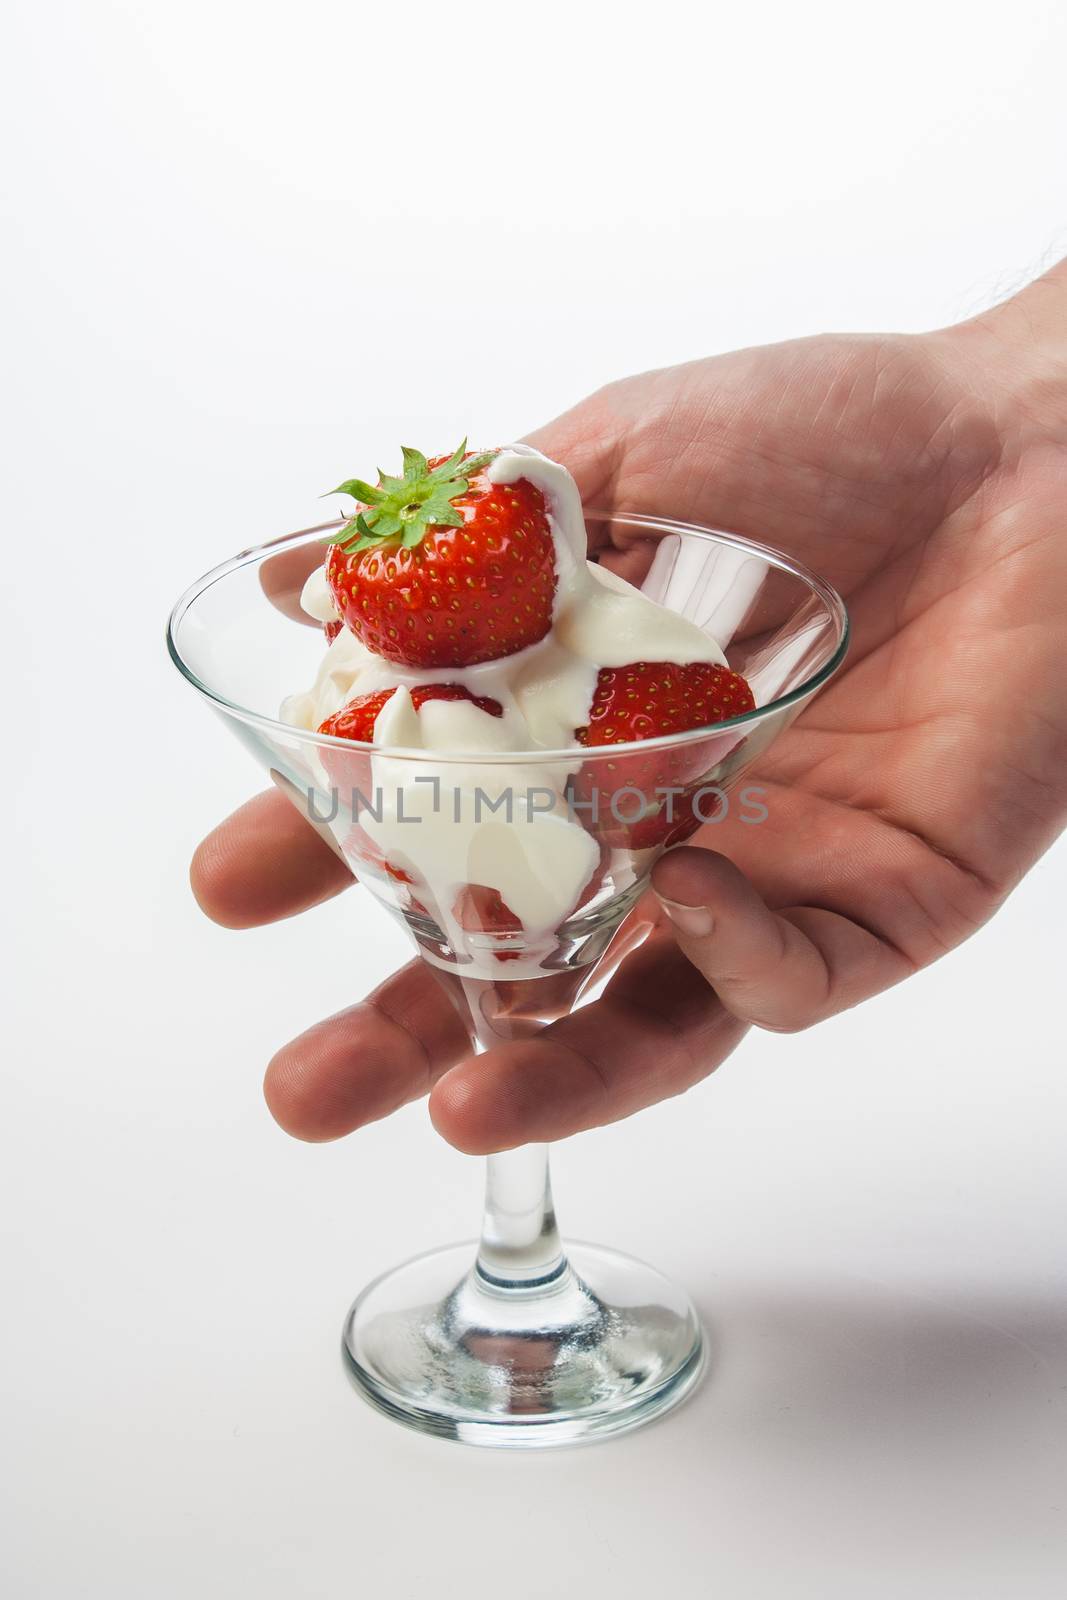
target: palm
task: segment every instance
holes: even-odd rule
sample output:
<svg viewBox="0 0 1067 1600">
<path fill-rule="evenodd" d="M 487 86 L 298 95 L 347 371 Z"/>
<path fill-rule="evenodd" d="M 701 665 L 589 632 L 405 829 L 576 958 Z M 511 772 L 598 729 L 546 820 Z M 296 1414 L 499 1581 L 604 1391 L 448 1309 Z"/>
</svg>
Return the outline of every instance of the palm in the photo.
<svg viewBox="0 0 1067 1600">
<path fill-rule="evenodd" d="M 589 502 L 720 525 L 782 546 L 836 583 L 847 599 L 854 629 L 846 668 L 764 760 L 757 776 L 770 789 L 768 829 L 716 828 L 703 840 L 727 852 L 774 907 L 815 905 L 848 916 L 914 965 L 928 961 L 974 929 L 1055 833 L 1066 765 L 1067 697 L 1045 708 L 1032 705 L 1033 668 L 1044 663 L 1051 688 L 1057 657 L 1056 569 L 1064 569 L 1055 520 L 1041 521 L 1041 454 L 1020 463 L 987 414 L 962 392 L 947 353 L 933 341 L 827 338 L 729 356 L 638 378 L 603 392 L 539 434 L 536 442 L 568 459 Z M 603 552 L 621 570 L 637 576 L 641 551 Z M 1025 514 L 1020 507 L 1023 473 L 1029 478 Z"/>
</svg>

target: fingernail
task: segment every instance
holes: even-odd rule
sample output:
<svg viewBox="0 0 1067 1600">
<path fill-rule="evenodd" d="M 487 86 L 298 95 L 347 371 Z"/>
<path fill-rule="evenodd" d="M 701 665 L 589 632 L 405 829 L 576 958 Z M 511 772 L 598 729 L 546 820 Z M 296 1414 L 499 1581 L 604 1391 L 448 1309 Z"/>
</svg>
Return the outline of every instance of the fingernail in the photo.
<svg viewBox="0 0 1067 1600">
<path fill-rule="evenodd" d="M 714 921 L 710 910 L 704 906 L 691 906 L 672 901 L 660 895 L 659 900 L 671 921 L 683 935 L 695 938 L 708 937 L 713 932 Z"/>
</svg>

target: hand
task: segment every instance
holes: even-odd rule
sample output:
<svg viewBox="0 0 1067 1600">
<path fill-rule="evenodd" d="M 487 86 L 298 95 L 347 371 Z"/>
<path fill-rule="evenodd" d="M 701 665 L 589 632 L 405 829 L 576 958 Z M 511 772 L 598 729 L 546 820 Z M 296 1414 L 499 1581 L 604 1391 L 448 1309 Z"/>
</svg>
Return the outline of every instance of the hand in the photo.
<svg viewBox="0 0 1067 1600">
<path fill-rule="evenodd" d="M 334 1138 L 428 1091 L 435 1127 L 461 1150 L 483 1152 L 567 1136 L 684 1090 L 715 1069 L 751 1024 L 785 1032 L 805 1027 L 888 987 L 957 945 L 987 919 L 1063 825 L 1067 811 L 1067 679 L 1062 666 L 1067 598 L 1067 272 L 1061 268 L 994 313 L 953 330 L 919 337 L 827 337 L 732 354 L 626 380 L 601 391 L 532 438 L 573 470 L 587 504 L 722 526 L 788 550 L 835 584 L 848 599 L 854 637 L 847 665 L 748 779 L 765 786 L 769 819 L 758 829 L 719 824 L 663 858 L 653 872 L 652 935 L 621 965 L 601 998 L 536 1038 L 475 1057 L 449 1001 L 417 962 L 392 977 L 370 999 L 311 1029 L 273 1058 L 264 1086 L 272 1112 L 288 1131 L 307 1139 Z M 306 909 L 349 885 L 350 874 L 280 794 L 252 800 L 203 842 L 193 863 L 193 887 L 206 913 L 228 926 L 251 926 Z M 624 576 L 639 577 L 649 557 L 646 544 L 600 552 Z"/>
</svg>

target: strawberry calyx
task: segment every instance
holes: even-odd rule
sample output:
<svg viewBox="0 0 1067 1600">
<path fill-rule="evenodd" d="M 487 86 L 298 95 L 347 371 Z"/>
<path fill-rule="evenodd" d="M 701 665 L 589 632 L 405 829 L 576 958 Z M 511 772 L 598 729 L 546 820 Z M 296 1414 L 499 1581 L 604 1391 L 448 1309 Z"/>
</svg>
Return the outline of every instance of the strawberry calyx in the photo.
<svg viewBox="0 0 1067 1600">
<path fill-rule="evenodd" d="M 332 541 L 351 554 L 394 541 L 407 549 L 419 545 L 432 526 L 463 526 L 463 519 L 452 502 L 467 492 L 470 478 L 488 464 L 498 452 L 490 451 L 468 456 L 466 439 L 450 456 L 433 467 L 421 452 L 402 446 L 404 468 L 403 477 L 390 476 L 380 471 L 377 487 L 357 478 L 349 479 L 328 493 L 349 494 L 362 504 Z"/>
</svg>

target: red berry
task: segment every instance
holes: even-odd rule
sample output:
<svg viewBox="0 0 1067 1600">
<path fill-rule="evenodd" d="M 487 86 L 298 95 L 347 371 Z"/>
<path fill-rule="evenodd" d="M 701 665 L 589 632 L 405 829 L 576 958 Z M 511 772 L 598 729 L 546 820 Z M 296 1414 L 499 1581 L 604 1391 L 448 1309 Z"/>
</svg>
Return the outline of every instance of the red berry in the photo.
<svg viewBox="0 0 1067 1600">
<path fill-rule="evenodd" d="M 318 732 L 342 739 L 360 742 L 347 749 L 323 746 L 321 752 L 322 762 L 340 804 L 345 806 L 374 805 L 375 788 L 370 751 L 361 747 L 372 742 L 376 718 L 395 690 L 388 688 L 355 698 L 322 723 Z M 416 711 L 429 700 L 469 701 L 488 714 L 498 717 L 502 715 L 502 706 L 490 697 L 473 696 L 463 686 L 454 684 L 430 684 L 416 687 L 410 691 Z"/>
<path fill-rule="evenodd" d="M 460 890 L 453 908 L 453 917 L 464 931 L 477 933 L 508 934 L 521 933 L 523 926 L 520 920 L 504 901 L 497 889 L 479 884 L 467 884 Z M 521 951 L 493 950 L 494 957 L 499 961 L 520 959 Z"/>
<path fill-rule="evenodd" d="M 591 747 L 656 738 L 715 724 L 754 709 L 755 701 L 747 681 L 727 667 L 708 663 L 675 664 L 639 662 L 620 668 L 600 669 L 586 727 L 575 731 L 580 744 Z"/>
<path fill-rule="evenodd" d="M 430 920 L 430 914 L 425 905 L 410 890 L 420 882 L 407 868 L 398 865 L 387 857 L 361 824 L 356 821 L 345 837 L 342 848 L 346 859 L 355 858 L 359 876 L 363 878 L 371 877 L 388 878 L 392 898 L 402 911 Z M 420 893 L 426 892 L 420 886 Z"/>
<path fill-rule="evenodd" d="M 390 877 L 394 882 L 410 885 L 415 882 L 409 871 L 391 862 L 361 824 L 356 822 L 345 837 L 343 848 L 346 855 L 355 856 L 367 871 Z"/>
<path fill-rule="evenodd" d="M 334 620 L 323 623 L 323 631 L 328 645 L 333 643 L 340 633 L 344 625 L 341 621 Z"/>
<path fill-rule="evenodd" d="M 640 849 L 680 841 L 714 816 L 717 806 L 714 795 L 698 796 L 709 772 L 728 751 L 696 741 L 673 750 L 627 752 L 618 758 L 585 763 L 574 781 L 574 796 L 581 806 L 577 814 L 604 840 L 621 847 Z M 578 743 L 590 749 L 668 736 L 718 724 L 756 708 L 752 691 L 745 679 L 725 666 L 703 663 L 677 664 L 638 662 L 624 667 L 600 669 L 587 725 L 575 731 Z M 587 808 L 595 793 L 598 813 L 594 821 Z M 681 789 L 682 793 L 668 796 L 656 790 Z M 645 814 L 639 815 L 640 797 L 644 798 Z"/>
<path fill-rule="evenodd" d="M 465 666 L 505 657 L 544 638 L 551 627 L 556 581 L 554 545 L 542 492 L 523 478 L 512 484 L 492 484 L 484 471 L 493 453 L 472 456 L 462 445 L 451 457 L 430 460 L 406 448 L 403 479 L 381 476 L 377 488 L 354 478 L 340 488 L 360 500 L 362 507 L 327 553 L 327 578 L 340 616 L 366 648 L 393 661 L 414 667 Z"/>
<path fill-rule="evenodd" d="M 395 692 L 394 688 L 387 688 L 354 698 L 320 725 L 318 733 L 368 743 L 373 742 L 373 730 L 378 715 Z M 502 716 L 502 707 L 498 701 L 489 697 L 472 695 L 464 686 L 457 684 L 418 685 L 409 691 L 416 712 L 429 700 L 468 701 L 487 714 L 497 717 Z"/>
</svg>

